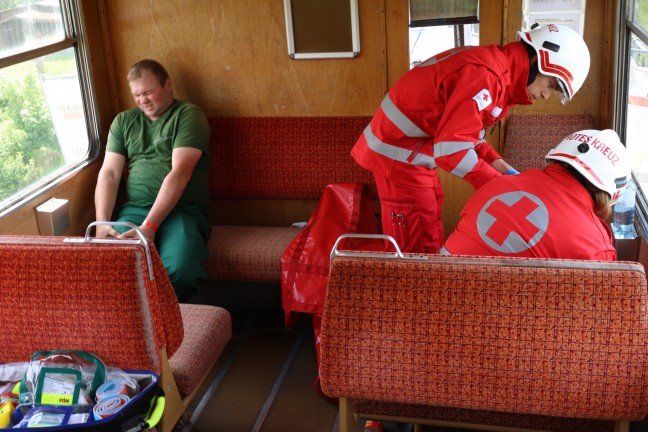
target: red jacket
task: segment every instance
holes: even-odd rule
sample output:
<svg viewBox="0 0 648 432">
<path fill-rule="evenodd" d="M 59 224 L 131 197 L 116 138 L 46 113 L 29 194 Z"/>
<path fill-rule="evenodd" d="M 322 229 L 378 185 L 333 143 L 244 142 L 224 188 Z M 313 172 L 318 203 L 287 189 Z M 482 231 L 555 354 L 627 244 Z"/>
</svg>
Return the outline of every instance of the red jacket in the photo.
<svg viewBox="0 0 648 432">
<path fill-rule="evenodd" d="M 585 188 L 563 167 L 557 164 L 553 164 L 542 170 L 532 169 L 515 176 L 503 176 L 490 182 L 475 192 L 463 209 L 456 229 L 446 240 L 445 247 L 451 254 L 474 255 L 605 260 L 616 260 L 616 254 L 612 241 L 611 228 L 595 214 L 593 200 Z"/>
<path fill-rule="evenodd" d="M 495 45 L 484 47 L 462 47 L 446 51 L 418 65 L 406 73 L 393 87 L 384 99 L 369 125 L 355 144 L 352 155 L 361 166 L 385 177 L 396 177 L 403 183 L 410 183 L 415 186 L 433 186 L 436 175 L 433 168 L 437 167 L 463 178 L 477 188 L 500 174 L 489 165 L 501 156 L 480 137 L 482 131 L 505 117 L 510 106 L 532 103 L 526 91 L 526 84 L 529 72 L 528 56 L 522 42 L 514 42 L 503 47 Z"/>
</svg>

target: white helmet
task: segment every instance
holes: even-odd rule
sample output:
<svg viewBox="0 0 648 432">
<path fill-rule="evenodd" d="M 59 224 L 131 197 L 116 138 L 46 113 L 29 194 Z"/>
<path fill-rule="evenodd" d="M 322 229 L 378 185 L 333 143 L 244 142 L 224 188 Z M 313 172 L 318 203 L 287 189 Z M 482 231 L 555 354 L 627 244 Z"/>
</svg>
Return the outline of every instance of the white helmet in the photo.
<svg viewBox="0 0 648 432">
<path fill-rule="evenodd" d="M 518 32 L 517 37 L 534 48 L 537 54 L 537 63 L 539 71 L 545 75 L 556 77 L 562 90 L 561 101 L 564 105 L 570 101 L 583 84 L 588 74 L 590 63 L 590 55 L 586 44 L 578 33 L 566 26 L 554 24 L 548 24 L 543 26 L 532 27 L 532 31 Z"/>
<path fill-rule="evenodd" d="M 611 198 L 611 205 L 615 203 L 622 194 L 630 179 L 631 175 L 630 160 L 627 151 L 615 131 L 608 129 L 603 131 L 593 130 L 584 130 L 576 132 L 568 136 L 545 156 L 545 158 L 564 162 L 570 165 L 586 178 L 595 187 L 608 193 Z"/>
</svg>

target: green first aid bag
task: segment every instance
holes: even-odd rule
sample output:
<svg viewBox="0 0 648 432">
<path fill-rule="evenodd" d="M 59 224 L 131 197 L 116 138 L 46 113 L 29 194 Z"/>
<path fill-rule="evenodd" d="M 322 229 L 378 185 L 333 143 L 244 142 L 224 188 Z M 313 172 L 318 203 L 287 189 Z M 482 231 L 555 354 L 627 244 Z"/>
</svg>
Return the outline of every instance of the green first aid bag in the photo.
<svg viewBox="0 0 648 432">
<path fill-rule="evenodd" d="M 73 405 L 89 405 L 94 402 L 96 389 L 104 383 L 106 376 L 106 367 L 100 359 L 93 355 L 83 351 L 65 350 L 35 352 L 32 356 L 26 371 L 20 384 L 19 404 L 37 404 L 66 406 Z"/>
</svg>

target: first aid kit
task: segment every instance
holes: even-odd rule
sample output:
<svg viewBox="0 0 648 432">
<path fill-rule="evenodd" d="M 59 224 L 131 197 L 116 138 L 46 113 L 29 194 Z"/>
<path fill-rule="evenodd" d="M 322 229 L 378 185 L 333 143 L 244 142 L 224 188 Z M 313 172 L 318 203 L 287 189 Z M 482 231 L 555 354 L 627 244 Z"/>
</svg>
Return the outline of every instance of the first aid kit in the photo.
<svg viewBox="0 0 648 432">
<path fill-rule="evenodd" d="M 9 365 L 0 365 L 0 430 L 24 430 L 37 428 L 41 431 L 58 431 L 137 432 L 154 427 L 160 421 L 164 408 L 165 400 L 158 375 L 151 371 L 124 370 L 105 366 L 101 360 L 90 353 L 71 350 L 35 352 L 28 363 L 17 363 Z M 13 384 L 5 378 L 10 375 L 14 377 L 21 375 L 20 381 L 15 383 L 10 391 L 6 390 Z"/>
</svg>

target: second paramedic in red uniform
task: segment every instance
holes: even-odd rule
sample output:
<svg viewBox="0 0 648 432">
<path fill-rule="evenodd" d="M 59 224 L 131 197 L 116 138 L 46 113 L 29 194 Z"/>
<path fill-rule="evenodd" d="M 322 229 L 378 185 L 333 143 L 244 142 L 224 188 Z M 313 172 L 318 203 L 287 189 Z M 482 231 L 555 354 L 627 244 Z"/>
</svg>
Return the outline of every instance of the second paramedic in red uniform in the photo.
<svg viewBox="0 0 648 432">
<path fill-rule="evenodd" d="M 483 138 L 485 129 L 505 117 L 510 106 L 528 104 L 538 99 L 547 99 L 554 91 L 566 104 L 581 87 L 589 71 L 590 57 L 587 47 L 579 34 L 564 26 L 551 24 L 518 34 L 519 41 L 500 46 L 459 47 L 434 56 L 407 72 L 386 95 L 371 122 L 353 147 L 352 155 L 359 164 L 373 173 L 381 202 L 383 232 L 394 237 L 403 252 L 436 252 L 443 244 L 442 206 L 444 197 L 436 167 L 467 180 L 476 190 L 490 180 L 503 174 L 517 174 Z"/>
<path fill-rule="evenodd" d="M 570 135 L 545 156 L 549 164 L 543 170 L 531 169 L 515 176 L 506 176 L 493 180 L 475 192 L 462 210 L 461 218 L 455 230 L 448 238 L 440 253 L 470 255 L 607 260 L 616 260 L 616 254 L 612 241 L 612 232 L 605 220 L 610 214 L 612 207 L 627 185 L 631 174 L 629 156 L 613 130 L 583 130 Z"/>
</svg>

